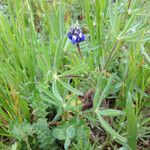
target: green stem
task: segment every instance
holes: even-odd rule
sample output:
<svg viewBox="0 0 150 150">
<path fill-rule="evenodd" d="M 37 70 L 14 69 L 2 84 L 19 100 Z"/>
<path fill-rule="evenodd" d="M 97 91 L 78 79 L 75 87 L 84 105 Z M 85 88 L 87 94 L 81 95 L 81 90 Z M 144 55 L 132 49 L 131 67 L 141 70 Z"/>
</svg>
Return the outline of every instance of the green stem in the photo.
<svg viewBox="0 0 150 150">
<path fill-rule="evenodd" d="M 104 68 L 102 69 L 105 70 L 109 63 L 112 57 L 113 53 L 116 49 L 117 46 L 118 48 L 118 45 L 119 41 L 117 40 L 112 48 L 109 56 L 106 63 L 105 64 Z"/>
<path fill-rule="evenodd" d="M 128 12 L 130 8 L 131 4 L 131 1 L 133 0 L 128 0 L 128 5 L 126 13 L 123 21 L 123 25 L 125 25 L 126 20 L 128 16 Z"/>
</svg>

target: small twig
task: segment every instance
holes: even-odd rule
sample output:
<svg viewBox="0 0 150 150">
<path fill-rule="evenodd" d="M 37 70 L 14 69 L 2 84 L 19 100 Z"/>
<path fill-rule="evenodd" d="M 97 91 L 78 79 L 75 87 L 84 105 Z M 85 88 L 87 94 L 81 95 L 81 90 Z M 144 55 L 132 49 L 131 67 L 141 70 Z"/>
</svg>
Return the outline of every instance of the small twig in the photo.
<svg viewBox="0 0 150 150">
<path fill-rule="evenodd" d="M 77 48 L 80 56 L 82 59 L 82 53 L 81 52 L 79 43 L 77 43 Z"/>
</svg>

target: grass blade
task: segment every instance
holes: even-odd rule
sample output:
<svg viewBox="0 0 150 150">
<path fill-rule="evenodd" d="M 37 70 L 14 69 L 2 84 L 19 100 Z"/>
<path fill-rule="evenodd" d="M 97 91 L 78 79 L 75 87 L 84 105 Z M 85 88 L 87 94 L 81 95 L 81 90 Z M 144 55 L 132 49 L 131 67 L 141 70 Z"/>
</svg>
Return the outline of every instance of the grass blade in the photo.
<svg viewBox="0 0 150 150">
<path fill-rule="evenodd" d="M 128 144 L 132 150 L 136 150 L 137 148 L 137 127 L 136 116 L 135 114 L 133 105 L 131 95 L 129 92 L 128 95 L 126 105 L 127 122 L 127 129 L 128 137 L 127 135 L 128 143 Z"/>
</svg>

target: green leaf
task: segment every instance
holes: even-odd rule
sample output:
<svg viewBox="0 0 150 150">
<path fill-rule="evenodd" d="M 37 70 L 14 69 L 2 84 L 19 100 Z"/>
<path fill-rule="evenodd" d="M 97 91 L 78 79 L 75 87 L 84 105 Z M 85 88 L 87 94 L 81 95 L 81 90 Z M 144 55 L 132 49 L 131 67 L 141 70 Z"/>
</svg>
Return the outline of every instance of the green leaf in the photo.
<svg viewBox="0 0 150 150">
<path fill-rule="evenodd" d="M 61 128 L 62 129 L 55 128 L 57 129 L 54 129 L 52 133 L 55 138 L 59 140 L 63 140 L 66 139 L 65 130 Z"/>
<path fill-rule="evenodd" d="M 143 45 L 142 44 L 141 51 L 143 55 L 144 55 L 150 65 L 150 57 L 146 51 Z M 149 41 L 150 41 L 150 40 L 149 39 Z"/>
<path fill-rule="evenodd" d="M 60 62 L 63 50 L 62 48 L 63 42 L 63 40 L 60 40 L 58 43 L 57 47 L 55 51 L 54 62 L 54 70 L 56 71 L 57 70 L 59 66 L 61 61 Z"/>
<path fill-rule="evenodd" d="M 11 150 L 17 150 L 18 149 L 18 145 L 16 141 L 13 145 L 12 143 Z"/>
<path fill-rule="evenodd" d="M 130 26 L 132 29 L 131 24 L 132 24 L 135 17 L 135 15 L 133 14 L 128 21 L 125 26 L 121 33 L 120 32 L 119 37 L 122 37 L 129 29 L 130 31 Z"/>
<path fill-rule="evenodd" d="M 66 139 L 65 142 L 64 146 L 65 150 L 68 150 L 69 146 L 71 142 L 71 140 L 70 139 Z"/>
<path fill-rule="evenodd" d="M 61 77 L 73 74 L 74 76 L 74 74 L 78 74 L 79 72 L 84 71 L 85 65 L 83 62 L 82 64 L 78 65 L 71 69 L 65 72 L 64 72 L 60 75 L 57 76 L 60 77 Z"/>
<path fill-rule="evenodd" d="M 43 101 L 45 101 L 56 106 L 60 106 L 60 102 L 58 101 L 54 101 L 56 100 L 46 97 L 48 96 L 42 95 L 41 97 Z"/>
<path fill-rule="evenodd" d="M 133 104 L 132 101 L 131 94 L 128 92 L 127 100 L 126 105 L 127 122 L 127 134 L 128 144 L 132 150 L 136 150 L 137 148 L 137 126 L 136 117 Z"/>
<path fill-rule="evenodd" d="M 100 110 L 97 112 L 99 115 L 106 116 L 116 116 L 123 115 L 125 113 L 119 110 L 111 109 L 106 109 L 104 110 Z"/>
<path fill-rule="evenodd" d="M 67 84 L 59 79 L 60 80 L 57 80 L 60 84 L 75 94 L 79 95 L 83 95 L 83 93 L 74 88 L 68 84 Z"/>
<path fill-rule="evenodd" d="M 141 30 L 137 31 L 134 33 L 122 36 L 121 38 L 125 40 L 134 40 L 138 38 L 142 35 L 144 30 Z"/>
<path fill-rule="evenodd" d="M 40 86 L 40 90 L 39 88 L 41 94 L 40 95 L 43 100 L 49 103 L 53 104 L 57 106 L 60 106 L 60 102 L 58 98 L 57 100 L 57 96 L 56 98 L 53 93 L 49 90 L 47 88 L 41 87 Z"/>
<path fill-rule="evenodd" d="M 115 74 L 111 76 L 106 85 L 101 95 L 98 103 L 97 106 L 94 107 L 98 107 L 95 109 L 99 110 L 98 109 L 101 104 L 102 100 L 103 100 L 109 95 L 112 84 L 114 77 L 115 79 L 116 74 Z"/>
<path fill-rule="evenodd" d="M 75 135 L 75 130 L 74 126 L 70 125 L 66 130 L 66 139 L 72 139 Z"/>
<path fill-rule="evenodd" d="M 62 103 L 63 103 L 63 100 L 61 96 L 58 91 L 56 83 L 56 81 L 54 81 L 52 85 L 52 90 L 55 96 L 55 98 L 56 96 L 58 100 Z"/>
<path fill-rule="evenodd" d="M 94 109 L 95 111 L 98 105 L 99 101 L 99 99 L 100 95 L 101 87 L 102 80 L 101 75 L 98 77 L 97 87 L 96 85 L 96 91 L 94 97 L 93 103 L 94 105 Z"/>
<path fill-rule="evenodd" d="M 108 10 L 109 8 L 109 14 L 111 27 L 112 30 L 114 35 L 116 35 L 116 30 L 115 23 L 114 16 L 112 8 L 113 8 L 112 5 L 112 1 L 109 1 L 109 5 Z"/>
<path fill-rule="evenodd" d="M 65 27 L 64 22 L 64 14 L 63 5 L 62 1 L 60 1 L 59 10 L 58 9 L 59 13 L 59 19 L 60 31 L 60 35 L 62 39 L 64 36 L 64 25 Z"/>
<path fill-rule="evenodd" d="M 126 138 L 123 137 L 112 128 L 103 118 L 98 112 L 97 115 L 98 119 L 102 126 L 113 138 L 118 140 L 124 143 L 124 144 L 127 143 L 127 142 Z"/>
<path fill-rule="evenodd" d="M 90 34 L 91 34 L 93 38 L 94 36 L 94 32 L 93 19 L 91 19 L 91 13 L 90 15 L 91 7 L 90 1 L 88 2 L 85 0 L 83 2 L 84 5 L 86 18 L 87 24 L 90 30 Z"/>
</svg>

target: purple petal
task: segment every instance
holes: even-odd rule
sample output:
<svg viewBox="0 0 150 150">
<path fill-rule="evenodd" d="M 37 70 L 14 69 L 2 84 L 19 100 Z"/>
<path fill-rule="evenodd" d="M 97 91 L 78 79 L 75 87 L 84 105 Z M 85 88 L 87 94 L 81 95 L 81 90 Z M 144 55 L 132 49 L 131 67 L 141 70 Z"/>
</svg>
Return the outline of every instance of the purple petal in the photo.
<svg viewBox="0 0 150 150">
<path fill-rule="evenodd" d="M 69 31 L 68 33 L 68 37 L 71 41 L 72 37 L 72 35 Z"/>
<path fill-rule="evenodd" d="M 71 42 L 74 44 L 76 44 L 76 41 L 72 39 Z"/>
<path fill-rule="evenodd" d="M 79 36 L 77 36 L 76 42 L 79 43 L 81 41 Z"/>
<path fill-rule="evenodd" d="M 77 42 L 77 36 L 73 35 L 71 40 L 73 44 L 76 44 Z"/>
<path fill-rule="evenodd" d="M 86 38 L 84 34 L 82 34 L 82 37 L 80 39 L 81 43 L 83 40 L 84 42 Z"/>
</svg>

